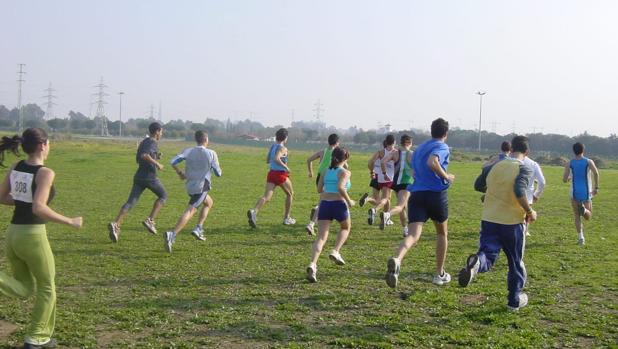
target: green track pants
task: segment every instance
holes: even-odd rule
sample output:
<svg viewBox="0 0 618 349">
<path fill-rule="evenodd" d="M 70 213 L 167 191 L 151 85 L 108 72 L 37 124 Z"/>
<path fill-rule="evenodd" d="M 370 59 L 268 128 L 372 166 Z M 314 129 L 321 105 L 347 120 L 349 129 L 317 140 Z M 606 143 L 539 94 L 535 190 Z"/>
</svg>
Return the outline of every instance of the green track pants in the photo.
<svg viewBox="0 0 618 349">
<path fill-rule="evenodd" d="M 6 256 L 12 268 L 12 277 L 0 271 L 0 291 L 9 296 L 26 298 L 34 294 L 36 295 L 34 306 L 32 312 L 31 322 L 26 331 L 26 342 L 33 344 L 43 344 L 49 341 L 54 330 L 55 322 L 56 299 L 55 286 L 55 264 L 53 255 L 47 237 L 45 224 L 27 225 L 18 225 L 10 224 L 7 230 L 6 247 Z"/>
</svg>

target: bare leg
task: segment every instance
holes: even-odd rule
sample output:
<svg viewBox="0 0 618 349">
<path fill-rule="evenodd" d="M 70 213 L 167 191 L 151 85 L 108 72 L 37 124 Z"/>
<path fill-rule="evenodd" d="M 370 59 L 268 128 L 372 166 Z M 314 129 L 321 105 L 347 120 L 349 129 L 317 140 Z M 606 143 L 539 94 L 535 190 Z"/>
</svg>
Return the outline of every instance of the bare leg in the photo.
<svg viewBox="0 0 618 349">
<path fill-rule="evenodd" d="M 274 189 L 275 188 L 275 184 L 268 182 L 266 184 L 264 195 L 258 199 L 254 208 L 256 212 L 256 213 L 272 198 Z"/>
<path fill-rule="evenodd" d="M 339 252 L 340 248 L 343 246 L 347 239 L 348 238 L 351 226 L 351 220 L 349 216 L 345 221 L 340 222 L 340 230 L 338 234 L 337 235 L 336 241 L 334 249 L 335 251 Z"/>
<path fill-rule="evenodd" d="M 584 214 L 584 219 L 586 220 L 590 220 L 592 217 L 592 201 L 590 200 L 586 202 L 584 202 L 584 206 L 586 210 L 586 211 Z"/>
<path fill-rule="evenodd" d="M 400 222 L 402 226 L 402 227 L 406 227 L 408 219 L 407 212 L 407 201 L 406 203 L 403 207 L 403 209 L 399 212 Z"/>
<path fill-rule="evenodd" d="M 188 205 L 183 213 L 179 218 L 173 230 L 175 234 L 179 234 L 179 233 L 185 226 L 189 220 L 190 220 L 197 210 L 194 206 L 190 205 Z"/>
<path fill-rule="evenodd" d="M 375 206 L 378 205 L 381 200 L 380 196 L 380 192 L 379 190 L 372 187 L 373 191 L 372 190 L 372 195 L 366 199 L 366 203 L 369 203 Z"/>
<path fill-rule="evenodd" d="M 290 217 L 291 209 L 292 208 L 293 196 L 294 195 L 292 183 L 288 177 L 284 183 L 282 183 L 281 187 L 284 191 L 286 195 L 285 208 L 284 218 Z"/>
<path fill-rule="evenodd" d="M 198 225 L 201 227 L 204 223 L 208 215 L 210 209 L 213 207 L 214 203 L 210 195 L 208 195 L 203 203 L 202 208 L 201 208 L 198 220 Z"/>
<path fill-rule="evenodd" d="M 398 248 L 397 254 L 396 258 L 401 261 L 405 256 L 410 248 L 414 246 L 417 243 L 421 236 L 422 230 L 424 223 L 422 222 L 415 222 L 408 225 L 409 230 L 409 234 L 402 242 Z"/>
<path fill-rule="evenodd" d="M 317 265 L 317 262 L 322 251 L 324 245 L 328 237 L 330 224 L 330 221 L 326 220 L 318 220 L 318 235 L 313 245 L 312 256 L 310 265 Z"/>
<path fill-rule="evenodd" d="M 448 244 L 448 220 L 443 221 L 445 222 L 440 223 L 434 222 L 437 234 L 436 249 L 436 275 L 443 275 L 444 270 L 444 266 L 447 252 Z"/>
<path fill-rule="evenodd" d="M 164 204 L 164 200 L 157 199 L 154 203 L 152 210 L 149 216 L 149 218 L 153 221 L 155 220 Z"/>
<path fill-rule="evenodd" d="M 381 209 L 384 208 L 384 211 L 389 212 L 390 202 L 391 189 L 387 187 L 383 187 L 379 192 L 380 197 L 380 201 L 376 204 L 376 208 L 375 206 L 376 211 Z"/>
<path fill-rule="evenodd" d="M 579 205 L 576 201 L 572 199 L 571 201 L 574 217 L 575 228 L 580 237 L 583 235 L 583 226 L 580 215 L 579 210 Z"/>
<path fill-rule="evenodd" d="M 130 210 L 123 207 L 124 208 L 121 208 L 114 222 L 119 226 L 120 226 L 125 216 L 128 214 L 129 211 Z"/>
</svg>

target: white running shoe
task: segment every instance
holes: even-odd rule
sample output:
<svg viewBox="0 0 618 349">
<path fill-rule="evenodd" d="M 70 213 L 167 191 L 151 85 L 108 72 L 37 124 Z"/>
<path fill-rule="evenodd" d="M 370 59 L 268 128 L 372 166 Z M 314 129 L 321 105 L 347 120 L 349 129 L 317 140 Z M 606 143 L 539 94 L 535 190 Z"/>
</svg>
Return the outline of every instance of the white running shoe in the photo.
<svg viewBox="0 0 618 349">
<path fill-rule="evenodd" d="M 451 275 L 448 273 L 444 271 L 442 275 L 435 275 L 433 279 L 433 283 L 440 286 L 450 282 L 451 280 Z"/>
<path fill-rule="evenodd" d="M 247 211 L 248 224 L 253 228 L 255 228 L 257 227 L 256 223 L 257 219 L 257 214 L 255 210 L 253 209 L 251 209 Z"/>
<path fill-rule="evenodd" d="M 394 225 L 395 224 L 390 218 L 390 217 L 386 220 L 385 224 L 388 226 Z"/>
<path fill-rule="evenodd" d="M 340 265 L 345 265 L 345 262 L 342 257 L 338 251 L 332 250 L 330 254 L 329 253 L 329 257 L 335 264 Z"/>
<path fill-rule="evenodd" d="M 408 226 L 405 226 L 403 229 L 403 236 L 404 238 L 408 236 L 409 235 L 409 231 Z"/>
<path fill-rule="evenodd" d="M 118 242 L 120 230 L 117 223 L 116 222 L 112 222 L 108 224 L 108 226 L 109 236 L 112 242 L 114 243 Z"/>
<path fill-rule="evenodd" d="M 368 223 L 369 225 L 373 225 L 374 222 L 376 217 L 377 212 L 375 208 L 370 208 L 368 211 Z"/>
<path fill-rule="evenodd" d="M 143 226 L 152 234 L 156 235 L 157 233 L 154 220 L 152 220 L 149 216 L 147 219 L 142 222 Z"/>
<path fill-rule="evenodd" d="M 289 217 L 287 217 L 283 220 L 283 224 L 286 225 L 292 225 L 296 224 L 296 220 L 288 216 Z"/>
<path fill-rule="evenodd" d="M 176 235 L 173 231 L 167 231 L 164 235 L 164 246 L 167 252 L 172 253 L 172 245 L 173 245 L 175 241 Z"/>
<path fill-rule="evenodd" d="M 309 236 L 311 236 L 315 235 L 314 227 L 314 223 L 312 222 L 311 222 L 307 224 L 305 228 Z"/>
<path fill-rule="evenodd" d="M 400 261 L 398 258 L 392 257 L 388 260 L 387 265 L 387 273 L 385 277 L 387 285 L 392 288 L 396 288 L 397 287 L 399 272 L 400 274 Z"/>
<path fill-rule="evenodd" d="M 317 282 L 317 266 L 313 264 L 311 264 L 307 267 L 306 272 L 306 277 L 309 282 L 313 283 Z"/>
<path fill-rule="evenodd" d="M 204 231 L 201 227 L 197 226 L 192 230 L 191 234 L 196 238 L 196 239 L 201 241 L 205 241 L 205 237 L 203 233 Z"/>
<path fill-rule="evenodd" d="M 460 270 L 458 277 L 458 282 L 461 287 L 467 287 L 478 272 L 480 266 L 480 262 L 479 258 L 477 254 L 473 254 L 468 257 L 466 262 L 466 266 Z"/>
<path fill-rule="evenodd" d="M 526 293 L 521 292 L 519 295 L 519 302 L 518 306 L 515 306 L 507 305 L 508 310 L 515 312 L 524 307 L 528 304 L 528 297 Z"/>
<path fill-rule="evenodd" d="M 585 245 L 585 241 L 584 237 L 580 237 L 578 240 L 578 245 Z"/>
<path fill-rule="evenodd" d="M 390 216 L 391 216 L 389 212 L 381 212 L 380 215 L 380 222 L 379 226 L 380 230 L 384 230 L 387 222 L 390 220 Z"/>
</svg>

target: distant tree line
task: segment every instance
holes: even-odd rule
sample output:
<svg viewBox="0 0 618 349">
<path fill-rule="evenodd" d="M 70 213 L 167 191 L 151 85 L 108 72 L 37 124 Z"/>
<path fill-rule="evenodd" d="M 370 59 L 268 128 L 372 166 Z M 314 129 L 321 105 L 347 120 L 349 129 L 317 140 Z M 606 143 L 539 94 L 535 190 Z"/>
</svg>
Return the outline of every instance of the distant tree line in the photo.
<svg viewBox="0 0 618 349">
<path fill-rule="evenodd" d="M 259 122 L 248 119 L 237 121 L 228 120 L 223 121 L 217 118 L 207 118 L 202 122 L 194 122 L 178 119 L 163 123 L 167 137 L 192 139 L 193 132 L 199 129 L 207 131 L 212 139 L 220 141 L 233 141 L 239 139 L 254 139 L 267 140 L 283 125 L 265 126 Z M 578 141 L 586 145 L 587 153 L 613 159 L 618 158 L 618 138 L 615 133 L 605 138 L 584 133 L 574 137 L 557 134 L 528 133 L 532 149 L 535 154 L 548 156 L 569 155 L 572 144 Z M 335 132 L 340 134 L 343 142 L 368 147 L 378 147 L 385 136 L 385 130 L 364 130 L 354 126 L 347 129 L 338 129 L 318 121 L 294 121 L 289 128 L 289 137 L 291 142 L 300 143 L 324 143 L 328 134 Z M 27 104 L 22 107 L 24 127 L 42 127 L 52 132 L 91 135 L 100 135 L 100 119 L 89 117 L 77 111 L 71 111 L 63 118 L 46 119 L 44 111 L 36 104 Z M 447 142 L 451 147 L 462 150 L 476 151 L 478 147 L 478 131 L 455 128 L 450 130 Z M 147 118 L 131 118 L 122 123 L 122 136 L 144 136 L 148 125 L 155 120 Z M 18 125 L 19 115 L 17 108 L 10 109 L 0 104 L 0 131 L 15 131 Z M 510 140 L 514 135 L 500 135 L 490 132 L 482 132 L 482 150 L 486 153 L 496 152 L 503 140 Z M 401 134 L 408 133 L 416 145 L 430 138 L 429 131 L 414 129 L 394 132 L 398 139 Z M 108 131 L 113 136 L 117 136 L 121 125 L 120 121 L 107 121 Z"/>
</svg>

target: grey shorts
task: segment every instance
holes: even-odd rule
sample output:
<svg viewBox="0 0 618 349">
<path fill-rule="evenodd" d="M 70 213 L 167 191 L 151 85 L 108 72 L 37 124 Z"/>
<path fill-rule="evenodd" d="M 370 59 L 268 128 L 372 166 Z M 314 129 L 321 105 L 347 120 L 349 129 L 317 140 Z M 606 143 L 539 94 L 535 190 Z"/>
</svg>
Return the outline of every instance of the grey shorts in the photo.
<svg viewBox="0 0 618 349">
<path fill-rule="evenodd" d="M 129 197 L 127 201 L 123 207 L 129 209 L 135 205 L 139 199 L 144 190 L 148 189 L 154 193 L 158 198 L 158 200 L 165 201 L 167 198 L 167 194 L 165 189 L 162 183 L 158 178 L 152 179 L 146 179 L 134 178 L 133 185 Z"/>
</svg>

